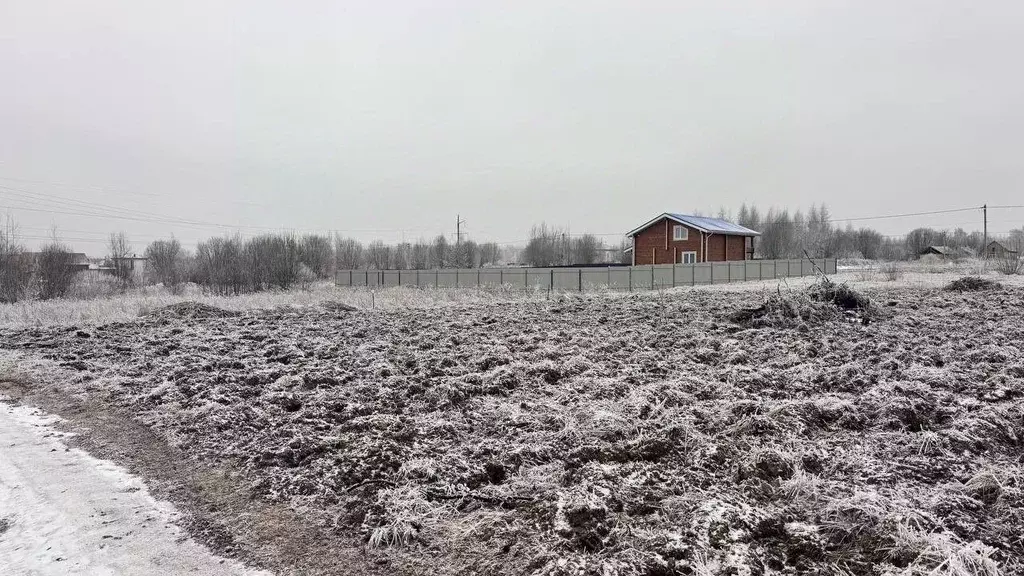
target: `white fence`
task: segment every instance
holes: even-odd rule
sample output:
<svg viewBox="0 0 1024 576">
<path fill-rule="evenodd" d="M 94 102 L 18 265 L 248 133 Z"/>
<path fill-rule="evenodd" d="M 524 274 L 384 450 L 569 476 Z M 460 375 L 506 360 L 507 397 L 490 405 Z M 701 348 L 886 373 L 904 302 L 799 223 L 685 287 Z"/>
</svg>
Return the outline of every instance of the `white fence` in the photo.
<svg viewBox="0 0 1024 576">
<path fill-rule="evenodd" d="M 816 268 L 828 274 L 837 273 L 837 259 L 794 259 L 789 260 L 756 260 L 691 264 L 565 268 L 491 268 L 412 270 L 340 270 L 336 272 L 336 285 L 344 286 L 379 288 L 405 286 L 424 288 L 476 288 L 521 287 L 525 289 L 580 291 L 602 288 L 626 290 L 644 290 L 683 286 L 694 286 L 815 275 Z"/>
</svg>

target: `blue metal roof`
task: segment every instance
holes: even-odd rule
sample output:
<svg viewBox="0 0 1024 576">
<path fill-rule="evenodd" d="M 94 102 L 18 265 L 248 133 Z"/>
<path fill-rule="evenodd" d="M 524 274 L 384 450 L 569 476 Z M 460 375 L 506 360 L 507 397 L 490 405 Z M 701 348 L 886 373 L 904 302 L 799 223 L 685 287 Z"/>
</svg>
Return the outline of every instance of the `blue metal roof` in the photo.
<svg viewBox="0 0 1024 576">
<path fill-rule="evenodd" d="M 745 235 L 759 235 L 759 233 L 734 223 L 722 219 L 681 214 L 671 213 L 666 214 L 672 218 L 683 223 L 704 231 L 720 234 Z"/>
<path fill-rule="evenodd" d="M 716 218 L 673 213 L 664 213 L 628 233 L 627 236 L 632 236 L 650 226 L 661 219 L 666 217 L 701 231 L 716 234 L 750 236 L 760 236 L 760 233 L 731 222 Z"/>
</svg>

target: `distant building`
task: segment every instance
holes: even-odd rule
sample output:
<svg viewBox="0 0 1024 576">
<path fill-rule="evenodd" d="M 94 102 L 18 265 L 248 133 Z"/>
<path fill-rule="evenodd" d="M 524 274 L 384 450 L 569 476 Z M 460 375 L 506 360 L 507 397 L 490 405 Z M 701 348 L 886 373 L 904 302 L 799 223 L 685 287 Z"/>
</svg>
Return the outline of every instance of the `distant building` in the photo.
<svg viewBox="0 0 1024 576">
<path fill-rule="evenodd" d="M 997 240 L 992 240 L 986 247 L 985 252 L 985 256 L 989 258 L 996 258 L 1013 257 L 1018 254 L 1018 250 L 1012 249 L 1002 242 Z"/>
<path fill-rule="evenodd" d="M 945 259 L 967 258 L 974 255 L 970 249 L 961 247 L 952 247 L 940 245 L 936 245 L 927 247 L 919 253 L 919 256 L 933 255 Z"/>
<path fill-rule="evenodd" d="M 637 265 L 751 260 L 754 248 L 754 240 L 760 233 L 721 219 L 671 213 L 664 213 L 626 234 L 632 241 L 632 247 L 626 251 L 632 252 L 632 264 Z"/>
<path fill-rule="evenodd" d="M 86 254 L 82 253 L 71 253 L 71 260 L 69 265 L 74 271 L 89 270 L 89 260 Z M 27 256 L 33 264 L 39 263 L 37 262 L 42 252 L 28 252 Z"/>
<path fill-rule="evenodd" d="M 130 272 L 130 277 L 133 284 L 143 284 L 145 280 L 147 262 L 147 258 L 134 255 L 122 258 L 108 258 L 98 267 L 98 271 L 109 274 L 114 275 L 120 266 L 118 263 L 123 262 L 124 268 Z"/>
</svg>

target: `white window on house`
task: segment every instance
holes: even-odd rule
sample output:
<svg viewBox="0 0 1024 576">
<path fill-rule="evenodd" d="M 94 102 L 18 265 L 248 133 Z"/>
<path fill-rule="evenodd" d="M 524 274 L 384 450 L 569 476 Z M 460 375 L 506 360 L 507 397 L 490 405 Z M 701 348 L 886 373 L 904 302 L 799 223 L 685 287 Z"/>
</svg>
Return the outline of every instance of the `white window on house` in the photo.
<svg viewBox="0 0 1024 576">
<path fill-rule="evenodd" d="M 680 263 L 687 264 L 692 264 L 696 263 L 697 259 L 696 257 L 697 255 L 695 251 L 687 251 L 681 253 L 680 258 Z"/>
<path fill-rule="evenodd" d="M 688 230 L 686 227 L 679 225 L 675 225 L 673 229 L 673 240 L 679 241 L 680 240 L 688 240 Z"/>
</svg>

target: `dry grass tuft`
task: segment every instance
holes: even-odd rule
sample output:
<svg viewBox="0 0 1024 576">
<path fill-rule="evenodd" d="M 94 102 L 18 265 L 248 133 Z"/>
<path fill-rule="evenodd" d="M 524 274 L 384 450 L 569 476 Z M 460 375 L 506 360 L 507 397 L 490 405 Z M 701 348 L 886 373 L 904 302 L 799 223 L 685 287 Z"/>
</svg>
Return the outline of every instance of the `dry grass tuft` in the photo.
<svg viewBox="0 0 1024 576">
<path fill-rule="evenodd" d="M 887 262 L 880 266 L 879 271 L 884 279 L 891 282 L 900 280 L 904 274 L 903 268 L 897 262 Z"/>
<path fill-rule="evenodd" d="M 951 282 L 945 286 L 945 290 L 959 292 L 991 290 L 1001 288 L 1000 284 L 991 280 L 977 276 L 966 276 Z"/>
</svg>

